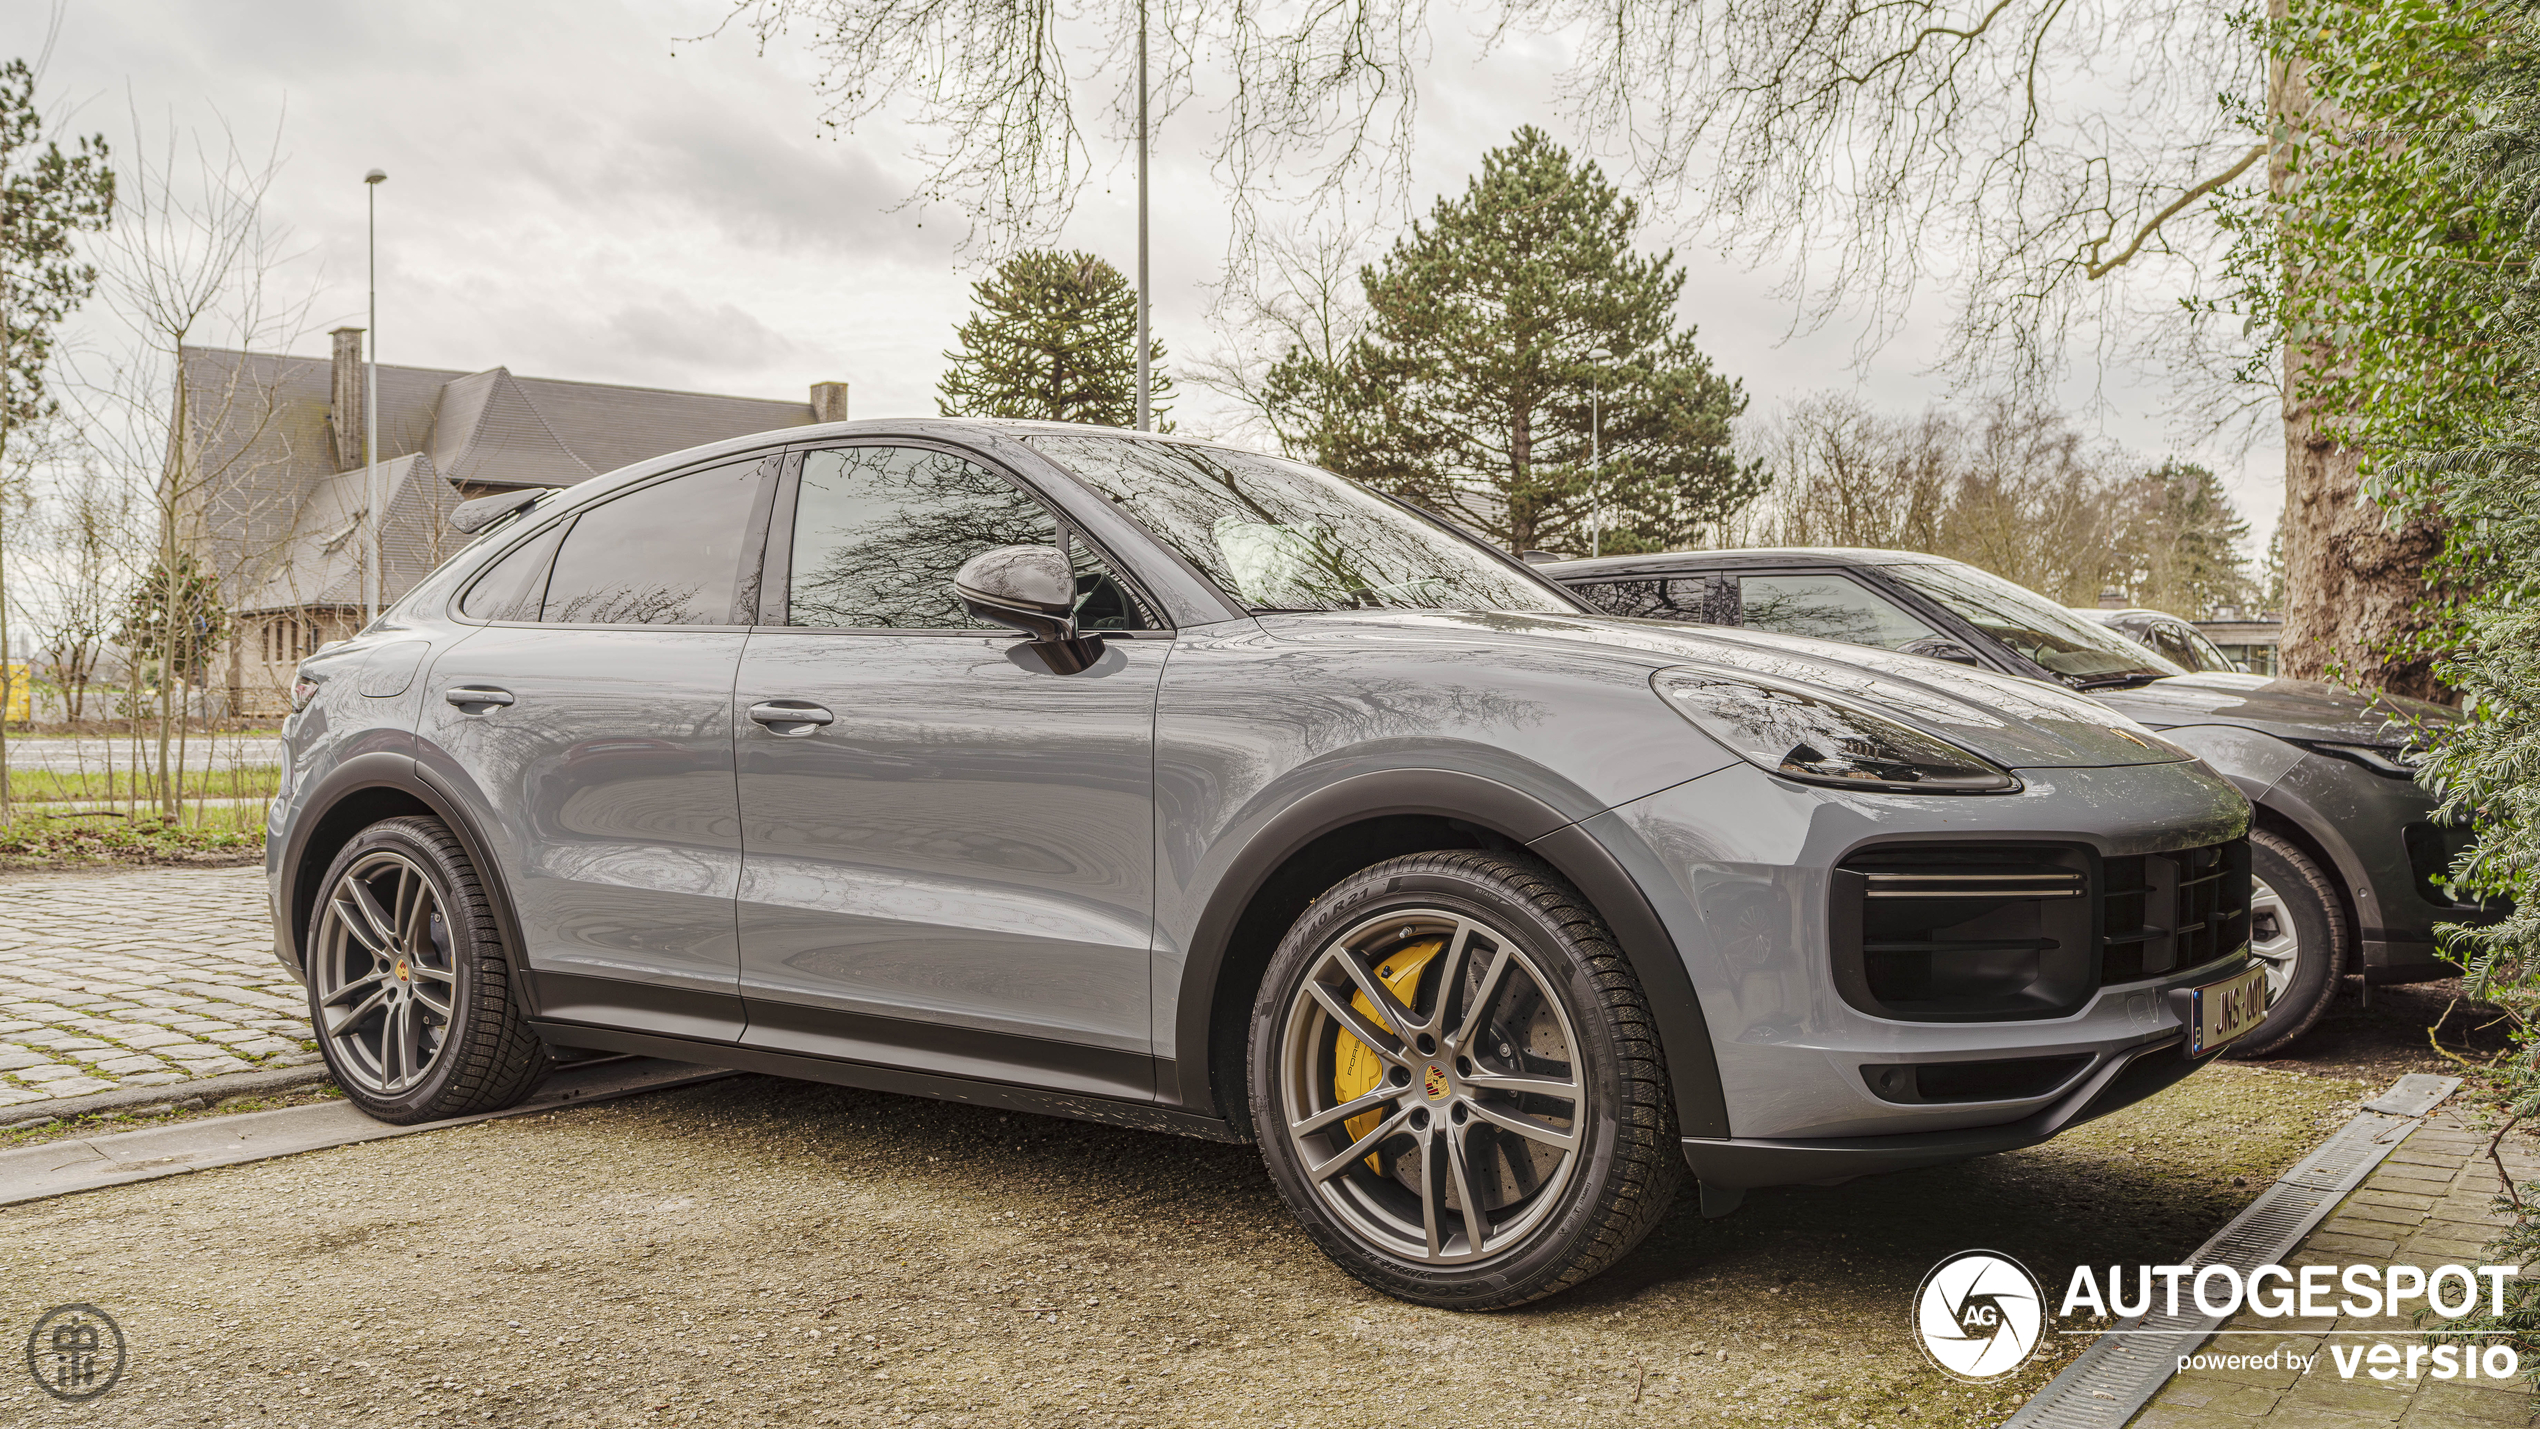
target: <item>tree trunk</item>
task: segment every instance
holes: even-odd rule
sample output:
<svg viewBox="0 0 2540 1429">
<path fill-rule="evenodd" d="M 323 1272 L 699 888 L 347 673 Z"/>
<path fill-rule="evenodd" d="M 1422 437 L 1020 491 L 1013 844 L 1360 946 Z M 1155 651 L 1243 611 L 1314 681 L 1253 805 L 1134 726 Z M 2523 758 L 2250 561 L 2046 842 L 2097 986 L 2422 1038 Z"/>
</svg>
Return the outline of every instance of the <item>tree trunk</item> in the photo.
<svg viewBox="0 0 2540 1429">
<path fill-rule="evenodd" d="M 2286 677 L 2332 680 L 2425 699 L 2445 698 L 2425 654 L 2391 653 L 2390 645 L 2427 624 L 2418 607 L 2428 593 L 2424 571 L 2444 546 L 2441 529 L 2432 522 L 2413 518 L 2393 528 L 2386 513 L 2362 489 L 2358 471 L 2361 454 L 2320 432 L 2310 403 L 2287 402 L 2286 502 L 2281 525 L 2286 588 L 2281 658 Z M 2290 391 L 2301 354 L 2288 353 L 2286 380 Z"/>
<path fill-rule="evenodd" d="M 2394 652 L 2391 647 L 2428 624 L 2418 608 L 2428 593 L 2423 572 L 2443 547 L 2441 528 L 2416 518 L 2395 526 L 2361 487 L 2359 450 L 2343 445 L 2303 389 L 2305 371 L 2327 371 L 2348 359 L 2326 344 L 2288 342 L 2282 367 L 2286 437 L 2285 504 L 2280 531 L 2285 587 L 2280 667 L 2286 677 L 2338 682 L 2427 699 L 2444 698 L 2426 655 Z M 2342 122 L 2311 90 L 2306 70 L 2276 61 L 2270 65 L 2271 108 L 2281 130 L 2326 130 Z M 2270 195 L 2279 206 L 2298 201 L 2298 182 L 2281 147 L 2269 157 Z M 2280 22 L 2289 16 L 2289 0 L 2270 0 L 2270 15 Z M 2285 280 L 2289 288 L 2304 280 L 2289 251 Z"/>
</svg>

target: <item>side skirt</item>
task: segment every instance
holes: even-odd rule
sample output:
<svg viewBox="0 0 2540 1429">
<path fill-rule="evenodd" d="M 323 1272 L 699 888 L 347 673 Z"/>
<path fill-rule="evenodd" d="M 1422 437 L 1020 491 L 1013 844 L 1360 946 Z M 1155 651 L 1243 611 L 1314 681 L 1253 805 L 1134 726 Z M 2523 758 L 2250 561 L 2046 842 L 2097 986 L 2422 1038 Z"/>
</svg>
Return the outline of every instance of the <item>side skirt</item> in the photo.
<svg viewBox="0 0 2540 1429">
<path fill-rule="evenodd" d="M 530 1026 L 550 1046 L 633 1053 L 687 1063 L 1059 1117 L 1231 1143 L 1243 1141 L 1223 1120 L 1168 1107 L 915 1072 L 884 1066 L 738 1046 L 733 1044 L 536 1020 Z"/>
</svg>

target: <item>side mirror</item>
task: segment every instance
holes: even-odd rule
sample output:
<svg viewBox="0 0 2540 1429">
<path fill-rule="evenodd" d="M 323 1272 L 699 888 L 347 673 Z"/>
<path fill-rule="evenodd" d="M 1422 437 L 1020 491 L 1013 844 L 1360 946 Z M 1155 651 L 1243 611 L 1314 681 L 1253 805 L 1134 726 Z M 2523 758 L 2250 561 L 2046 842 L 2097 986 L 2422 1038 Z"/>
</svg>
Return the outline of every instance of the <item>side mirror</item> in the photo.
<svg viewBox="0 0 2540 1429">
<path fill-rule="evenodd" d="M 1981 661 L 1974 652 L 1961 644 L 1943 637 L 1933 636 L 1909 642 L 1898 648 L 1904 653 L 1980 667 Z"/>
<path fill-rule="evenodd" d="M 991 549 L 970 559 L 954 574 L 953 589 L 964 610 L 973 617 L 1008 626 L 1044 643 L 1068 643 L 1078 639 L 1074 613 L 1076 584 L 1067 557 L 1055 546 L 1009 546 Z"/>
</svg>

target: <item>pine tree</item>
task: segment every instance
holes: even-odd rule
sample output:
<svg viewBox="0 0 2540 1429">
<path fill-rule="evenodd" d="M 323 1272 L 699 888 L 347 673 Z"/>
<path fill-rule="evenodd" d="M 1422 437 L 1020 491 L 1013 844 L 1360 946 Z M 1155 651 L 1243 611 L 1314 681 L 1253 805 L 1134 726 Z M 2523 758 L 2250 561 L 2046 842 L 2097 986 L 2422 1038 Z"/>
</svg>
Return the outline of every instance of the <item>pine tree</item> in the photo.
<svg viewBox="0 0 2540 1429">
<path fill-rule="evenodd" d="M 2239 546 L 2249 532 L 2215 474 L 2206 467 L 2173 459 L 2140 475 L 2119 492 L 2124 522 L 2117 539 L 2129 563 L 2127 593 L 2132 602 L 2196 620 L 2206 618 L 2215 607 L 2245 603 L 2255 588 Z"/>
<path fill-rule="evenodd" d="M 1541 131 L 1528 126 L 1488 156 L 1463 195 L 1443 200 L 1377 264 L 1362 271 L 1371 321 L 1338 370 L 1292 350 L 1270 379 L 1313 435 L 1312 455 L 1328 467 L 1434 507 L 1514 549 L 1659 550 L 1687 544 L 1764 488 L 1764 472 L 1732 455 L 1730 422 L 1746 405 L 1739 384 L 1716 373 L 1675 313 L 1687 277 L 1670 252 L 1636 253 L 1637 206 Z"/>
<path fill-rule="evenodd" d="M 45 386 L 56 328 L 93 290 L 97 274 L 74 250 L 77 235 L 105 228 L 113 211 L 114 181 L 103 136 L 83 137 L 66 153 L 35 101 L 35 73 L 24 60 L 12 60 L 0 70 L 0 484 L 8 483 L 14 469 L 10 441 L 53 416 L 57 405 Z M 0 565 L 0 717 L 14 704 L 16 666 L 11 662 L 5 565 Z M 5 718 L 0 718 L 0 822 L 9 816 Z M 0 518 L 5 518 L 11 493 L 0 489 Z M 0 530 L 0 553 L 6 550 L 8 534 Z"/>
<path fill-rule="evenodd" d="M 953 364 L 940 381 L 939 411 L 944 415 L 1035 419 L 1129 427 L 1136 421 L 1135 292 L 1124 275 L 1092 253 L 1031 249 L 1008 260 L 972 289 L 976 311 L 957 331 L 958 349 L 944 354 Z M 1161 343 L 1151 343 L 1152 404 L 1160 430 L 1165 403 L 1172 395 Z"/>
</svg>

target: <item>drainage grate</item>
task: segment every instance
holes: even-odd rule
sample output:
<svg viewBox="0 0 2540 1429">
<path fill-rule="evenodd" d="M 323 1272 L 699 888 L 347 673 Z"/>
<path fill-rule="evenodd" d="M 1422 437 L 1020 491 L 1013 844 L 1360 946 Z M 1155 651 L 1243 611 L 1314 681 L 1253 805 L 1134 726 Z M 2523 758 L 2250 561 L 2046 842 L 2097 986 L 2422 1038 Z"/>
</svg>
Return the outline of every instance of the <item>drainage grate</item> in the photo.
<svg viewBox="0 0 2540 1429">
<path fill-rule="evenodd" d="M 2188 1259 L 2190 1267 L 2227 1263 L 2244 1276 L 2259 1265 L 2277 1263 L 2419 1123 L 2422 1117 L 2461 1084 L 2458 1079 L 2408 1075 L 2287 1172 Z M 2114 1334 L 2103 1335 L 2005 1424 L 2003 1429 L 2110 1429 L 2123 1424 L 2169 1381 L 2179 1357 L 2194 1352 L 2221 1322 L 2221 1316 L 2154 1313 L 2120 1322 Z"/>
</svg>

